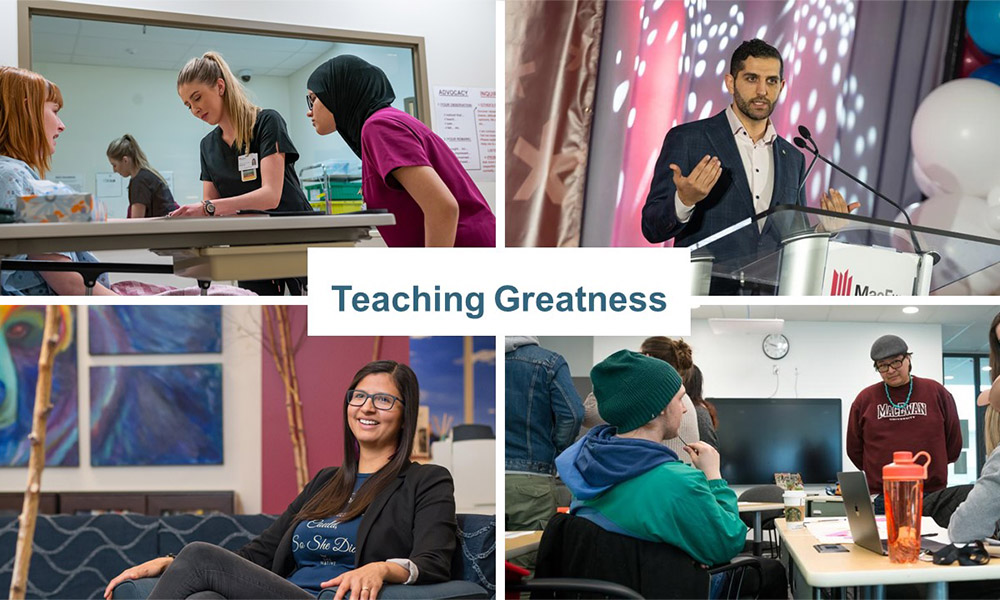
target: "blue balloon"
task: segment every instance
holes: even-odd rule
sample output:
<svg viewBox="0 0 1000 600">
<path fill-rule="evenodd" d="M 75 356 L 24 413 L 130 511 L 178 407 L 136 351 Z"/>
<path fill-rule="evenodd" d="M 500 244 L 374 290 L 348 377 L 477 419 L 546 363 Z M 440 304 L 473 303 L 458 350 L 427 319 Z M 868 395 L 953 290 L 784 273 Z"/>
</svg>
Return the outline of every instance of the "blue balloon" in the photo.
<svg viewBox="0 0 1000 600">
<path fill-rule="evenodd" d="M 969 77 L 982 79 L 991 82 L 1000 86 L 1000 60 L 998 60 L 978 68 L 969 75 Z"/>
<path fill-rule="evenodd" d="M 966 15 L 966 25 L 968 33 L 980 50 L 991 55 L 1000 55 L 1000 0 L 972 0 L 967 4 Z"/>
</svg>

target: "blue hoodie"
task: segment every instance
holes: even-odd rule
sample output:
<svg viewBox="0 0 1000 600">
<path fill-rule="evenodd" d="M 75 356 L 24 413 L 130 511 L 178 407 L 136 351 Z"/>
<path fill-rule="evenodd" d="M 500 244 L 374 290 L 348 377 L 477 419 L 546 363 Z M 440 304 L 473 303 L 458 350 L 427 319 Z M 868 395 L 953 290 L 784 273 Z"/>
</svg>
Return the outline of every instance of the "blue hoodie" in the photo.
<svg viewBox="0 0 1000 600">
<path fill-rule="evenodd" d="M 590 520 L 607 530 L 645 540 L 670 544 L 686 552 L 699 563 L 713 565 L 727 562 L 742 550 L 748 529 L 739 518 L 735 494 L 722 479 L 708 481 L 703 472 L 679 461 L 676 454 L 665 446 L 648 441 L 617 437 L 613 426 L 597 426 L 556 458 L 556 466 L 560 476 L 575 496 L 571 510 L 576 515 Z"/>
<path fill-rule="evenodd" d="M 560 476 L 577 500 L 588 500 L 596 497 L 617 484 L 634 478 L 664 463 L 678 461 L 678 456 L 664 445 L 645 440 L 618 437 L 614 425 L 600 425 L 593 428 L 583 437 L 558 456 L 555 462 Z"/>
</svg>

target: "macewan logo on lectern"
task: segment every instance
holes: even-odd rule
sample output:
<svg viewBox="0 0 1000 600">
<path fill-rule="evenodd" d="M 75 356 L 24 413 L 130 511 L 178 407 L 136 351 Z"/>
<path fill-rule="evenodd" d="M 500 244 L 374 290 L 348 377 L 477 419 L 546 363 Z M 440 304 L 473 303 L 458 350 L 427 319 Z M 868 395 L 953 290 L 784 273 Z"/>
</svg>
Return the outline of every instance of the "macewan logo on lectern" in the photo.
<svg viewBox="0 0 1000 600">
<path fill-rule="evenodd" d="M 874 289 L 867 285 L 858 284 L 853 286 L 854 279 L 849 269 L 841 272 L 834 269 L 830 294 L 832 296 L 894 296 L 899 295 L 893 290 L 888 288 L 881 290 Z"/>
</svg>

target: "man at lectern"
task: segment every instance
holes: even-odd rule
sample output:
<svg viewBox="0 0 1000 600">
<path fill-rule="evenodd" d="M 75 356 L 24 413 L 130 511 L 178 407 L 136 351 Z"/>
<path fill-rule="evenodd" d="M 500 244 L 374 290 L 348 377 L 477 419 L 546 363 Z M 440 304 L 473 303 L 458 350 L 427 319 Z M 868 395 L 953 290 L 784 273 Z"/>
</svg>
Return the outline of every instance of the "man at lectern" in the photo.
<svg viewBox="0 0 1000 600">
<path fill-rule="evenodd" d="M 800 185 L 805 173 L 805 158 L 793 145 L 777 134 L 769 118 L 785 85 L 782 56 L 774 47 L 759 39 L 742 42 L 733 53 L 725 84 L 733 100 L 725 110 L 710 118 L 676 126 L 668 132 L 655 167 L 650 189 L 642 214 L 642 231 L 648 242 L 657 243 L 672 239 L 677 247 L 690 246 L 731 226 L 779 204 L 805 204 L 804 188 Z M 776 250 L 780 242 L 780 229 L 764 219 L 757 222 L 757 227 L 745 227 L 712 244 L 711 249 L 717 262 L 742 257 L 753 257 Z M 853 210 L 858 204 L 847 205 L 840 193 L 831 189 L 821 198 L 821 209 L 842 212 Z M 732 293 L 737 290 L 719 289 L 713 281 L 712 293 Z"/>
</svg>

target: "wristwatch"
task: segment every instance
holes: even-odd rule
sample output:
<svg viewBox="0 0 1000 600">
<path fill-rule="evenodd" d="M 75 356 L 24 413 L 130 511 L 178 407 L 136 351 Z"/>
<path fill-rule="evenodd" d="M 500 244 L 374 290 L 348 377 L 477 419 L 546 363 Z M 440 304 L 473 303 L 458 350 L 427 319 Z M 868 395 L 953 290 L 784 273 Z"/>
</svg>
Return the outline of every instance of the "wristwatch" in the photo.
<svg viewBox="0 0 1000 600">
<path fill-rule="evenodd" d="M 207 216 L 215 216 L 216 208 L 211 200 L 204 200 L 203 203 L 203 210 Z"/>
</svg>

